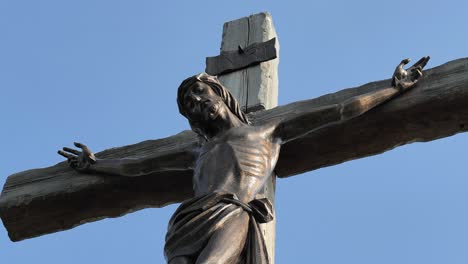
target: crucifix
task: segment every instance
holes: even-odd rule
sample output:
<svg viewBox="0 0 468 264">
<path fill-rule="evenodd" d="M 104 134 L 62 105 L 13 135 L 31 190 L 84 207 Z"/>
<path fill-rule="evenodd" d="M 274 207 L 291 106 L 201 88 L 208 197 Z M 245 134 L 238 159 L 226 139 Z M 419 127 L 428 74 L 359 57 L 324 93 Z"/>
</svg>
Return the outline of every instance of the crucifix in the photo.
<svg viewBox="0 0 468 264">
<path fill-rule="evenodd" d="M 207 70 L 219 75 L 219 84 L 232 89 L 231 93 L 238 99 L 243 110 L 250 113 L 242 123 L 252 123 L 252 127 L 263 127 L 274 124 L 268 131 L 262 129 L 260 134 L 280 140 L 268 143 L 269 160 L 279 159 L 273 172 L 280 177 L 287 177 L 303 172 L 357 158 L 380 153 L 397 146 L 416 141 L 427 141 L 465 131 L 468 118 L 466 107 L 468 81 L 466 60 L 457 60 L 424 72 L 425 76 L 414 89 L 358 117 L 353 118 L 355 113 L 368 110 L 374 106 L 367 103 L 385 101 L 397 93 L 389 80 L 371 83 L 357 88 L 344 90 L 337 93 L 268 110 L 276 105 L 278 58 L 272 59 L 271 50 L 276 58 L 278 47 L 270 15 L 259 14 L 225 24 L 221 56 L 208 60 Z M 71 156 L 72 166 L 83 172 L 70 169 L 66 163 L 43 169 L 32 170 L 9 176 L 0 198 L 0 214 L 12 240 L 16 241 L 71 228 L 77 225 L 107 217 L 114 217 L 147 207 L 158 207 L 192 198 L 198 191 L 205 192 L 202 185 L 203 177 L 192 180 L 199 156 L 206 155 L 199 143 L 207 146 L 216 136 L 216 128 L 197 134 L 187 131 L 165 139 L 149 141 L 96 153 L 98 161 L 93 165 L 93 155 L 81 144 L 90 163 L 75 163 Z M 245 163 L 241 171 L 253 176 L 259 171 L 265 176 L 259 192 L 256 196 L 247 198 L 230 196 L 234 191 L 214 197 L 214 201 L 229 205 L 229 210 L 251 210 L 257 205 L 246 203 L 266 198 L 273 203 L 275 177 L 264 172 L 272 173 L 274 168 L 259 170 L 260 164 L 249 165 L 249 154 L 239 158 L 236 154 L 237 161 Z M 201 99 L 196 93 L 213 89 L 211 85 L 217 85 L 217 80 L 205 75 L 199 75 L 187 80 L 187 84 L 181 86 L 181 112 L 189 118 L 195 131 L 202 120 L 187 111 L 193 108 L 205 108 L 205 114 L 216 117 L 219 105 L 199 106 L 197 102 L 190 106 L 190 98 Z M 267 258 L 274 262 L 274 215 L 270 210 L 271 217 L 267 214 L 259 232 L 264 238 Z M 106 160 L 121 160 L 129 162 L 123 171 L 109 171 L 115 164 L 107 168 L 101 167 L 105 173 L 101 174 L 91 170 L 105 164 Z M 263 146 L 257 136 L 252 143 L 254 149 L 241 146 L 234 152 L 261 152 Z M 138 177 L 114 177 L 121 172 Z M 266 202 L 258 205 L 265 209 L 272 209 Z M 130 166 L 137 159 L 140 166 Z M 281 151 L 275 150 L 281 144 Z M 228 114 L 226 118 L 234 118 Z"/>
</svg>

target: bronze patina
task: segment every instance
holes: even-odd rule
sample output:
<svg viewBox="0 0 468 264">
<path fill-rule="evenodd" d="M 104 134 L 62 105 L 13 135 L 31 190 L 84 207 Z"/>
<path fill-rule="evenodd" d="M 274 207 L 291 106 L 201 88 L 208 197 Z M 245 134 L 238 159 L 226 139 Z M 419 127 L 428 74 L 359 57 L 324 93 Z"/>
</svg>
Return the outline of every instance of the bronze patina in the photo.
<svg viewBox="0 0 468 264">
<path fill-rule="evenodd" d="M 183 81 L 178 90 L 177 100 L 180 113 L 187 118 L 191 127 L 201 138 L 201 144 L 195 164 L 193 179 L 194 198 L 183 202 L 172 217 L 166 237 L 165 253 L 168 263 L 269 263 L 268 257 L 263 238 L 257 224 L 272 221 L 272 205 L 267 199 L 255 199 L 256 195 L 274 171 L 282 144 L 320 128 L 354 118 L 412 88 L 422 76 L 422 70 L 430 58 L 425 56 L 408 69 L 403 68 L 410 60 L 405 58 L 397 67 L 393 76 L 392 86 L 348 99 L 342 103 L 320 107 L 308 112 L 302 112 L 290 118 L 255 125 L 251 125 L 247 117 L 241 110 L 235 99 L 216 77 L 204 73 L 193 76 Z M 139 159 L 97 159 L 88 147 L 80 143 L 74 143 L 81 151 L 65 147 L 58 153 L 67 158 L 70 166 L 76 170 L 125 177 L 130 177 L 146 175 L 159 168 Z"/>
</svg>

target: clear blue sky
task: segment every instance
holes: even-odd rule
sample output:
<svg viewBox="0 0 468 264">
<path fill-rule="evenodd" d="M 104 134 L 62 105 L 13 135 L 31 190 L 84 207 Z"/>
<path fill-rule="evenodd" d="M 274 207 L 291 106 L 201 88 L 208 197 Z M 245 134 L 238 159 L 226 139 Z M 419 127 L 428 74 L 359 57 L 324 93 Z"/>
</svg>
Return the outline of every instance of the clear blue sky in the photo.
<svg viewBox="0 0 468 264">
<path fill-rule="evenodd" d="M 175 101 L 177 87 L 184 78 L 204 70 L 205 57 L 218 54 L 223 22 L 266 10 L 272 14 L 280 42 L 280 104 L 311 98 L 339 90 L 390 77 L 396 64 L 404 57 L 418 58 L 427 55 L 432 57 L 428 67 L 433 67 L 454 59 L 468 56 L 468 1 L 283 1 L 181 1 L 4 1 L 0 3 L 0 112 L 2 122 L 0 136 L 2 149 L 0 179 L 2 185 L 8 175 L 28 169 L 53 165 L 63 160 L 55 151 L 76 141 L 86 142 L 94 151 L 172 135 L 188 128 L 187 122 L 178 113 Z M 290 178 L 278 180 L 277 195 L 277 263 L 351 263 L 368 264 L 419 263 L 468 263 L 468 233 L 466 148 L 468 135 L 462 134 L 428 143 L 417 143 L 401 147 L 378 156 L 353 161 Z M 9 264 L 40 263 L 164 263 L 162 249 L 167 222 L 176 205 L 159 209 L 147 209 L 116 219 L 108 219 L 80 226 L 71 230 L 15 243 L 10 242 L 4 228 L 0 226 L 0 262 Z"/>
</svg>

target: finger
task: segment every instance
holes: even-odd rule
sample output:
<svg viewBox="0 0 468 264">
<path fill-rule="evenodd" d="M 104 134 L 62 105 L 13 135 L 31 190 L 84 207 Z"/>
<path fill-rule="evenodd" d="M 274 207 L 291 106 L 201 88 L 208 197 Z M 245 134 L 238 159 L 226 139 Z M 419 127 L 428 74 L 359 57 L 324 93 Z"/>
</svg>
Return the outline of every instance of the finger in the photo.
<svg viewBox="0 0 468 264">
<path fill-rule="evenodd" d="M 420 69 L 424 68 L 430 59 L 430 56 L 425 56 L 427 57 L 424 57 L 420 60 L 423 60 L 419 66 L 422 68 Z"/>
<path fill-rule="evenodd" d="M 91 152 L 89 156 L 88 157 L 91 164 L 95 164 L 97 160 L 93 153 Z"/>
<path fill-rule="evenodd" d="M 81 148 L 86 145 L 83 144 L 78 142 L 74 142 L 74 145 L 79 148 Z"/>
<path fill-rule="evenodd" d="M 82 149 L 85 155 L 91 162 L 93 165 L 96 161 L 96 158 L 91 150 L 85 145 L 81 143 L 75 142 L 74 145 Z"/>
<path fill-rule="evenodd" d="M 92 155 L 92 153 L 89 148 L 85 145 L 81 143 L 77 142 L 74 142 L 74 145 L 77 147 L 81 148 L 86 155 L 87 156 L 89 156 L 91 153 Z"/>
<path fill-rule="evenodd" d="M 68 159 L 68 160 L 73 159 L 74 159 L 77 157 L 73 155 L 68 153 L 61 150 L 60 149 L 57 153 L 62 156 Z"/>
<path fill-rule="evenodd" d="M 400 64 L 403 65 L 409 64 L 408 63 L 412 60 L 409 58 L 405 58 L 407 59 L 403 59 Z"/>
<path fill-rule="evenodd" d="M 65 147 L 62 149 L 67 152 L 72 153 L 76 155 L 80 155 L 82 153 L 79 151 L 71 148 Z"/>
<path fill-rule="evenodd" d="M 418 76 L 422 76 L 422 68 L 420 66 L 416 67 L 413 66 L 409 68 L 408 71 L 411 72 L 411 76 L 412 78 Z"/>
<path fill-rule="evenodd" d="M 427 57 L 423 57 L 415 63 L 412 67 L 420 67 L 421 69 L 425 67 L 430 58 L 429 56 L 425 56 Z"/>
<path fill-rule="evenodd" d="M 421 67 L 417 67 L 415 70 L 415 75 L 416 73 L 418 79 L 420 77 L 423 76 Z"/>
</svg>

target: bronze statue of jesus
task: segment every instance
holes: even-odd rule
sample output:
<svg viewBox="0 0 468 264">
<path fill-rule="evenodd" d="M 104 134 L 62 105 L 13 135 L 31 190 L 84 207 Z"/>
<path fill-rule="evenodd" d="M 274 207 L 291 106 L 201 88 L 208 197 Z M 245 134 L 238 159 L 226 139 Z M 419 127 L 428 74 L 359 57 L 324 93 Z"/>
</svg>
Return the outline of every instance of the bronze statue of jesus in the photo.
<svg viewBox="0 0 468 264">
<path fill-rule="evenodd" d="M 402 67 L 410 61 L 406 58 L 397 67 L 393 76 L 391 87 L 354 97 L 340 104 L 316 108 L 308 112 L 303 112 L 285 120 L 267 122 L 253 127 L 234 97 L 215 77 L 204 73 L 193 76 L 183 81 L 178 90 L 177 101 L 180 113 L 187 118 L 193 131 L 200 136 L 202 143 L 194 166 L 193 185 L 195 197 L 182 203 L 171 219 L 166 237 L 165 254 L 168 264 L 189 263 L 270 263 L 263 238 L 259 230 L 259 224 L 271 221 L 273 217 L 271 203 L 266 199 L 254 199 L 274 170 L 282 144 L 323 127 L 345 121 L 360 115 L 413 87 L 422 76 L 422 70 L 430 58 L 424 57 L 406 70 Z M 67 158 L 71 167 L 79 171 L 89 171 L 111 175 L 130 177 L 148 175 L 159 168 L 149 162 L 138 159 L 96 159 L 86 145 L 75 143 L 82 151 L 64 147 L 59 154 Z"/>
</svg>

